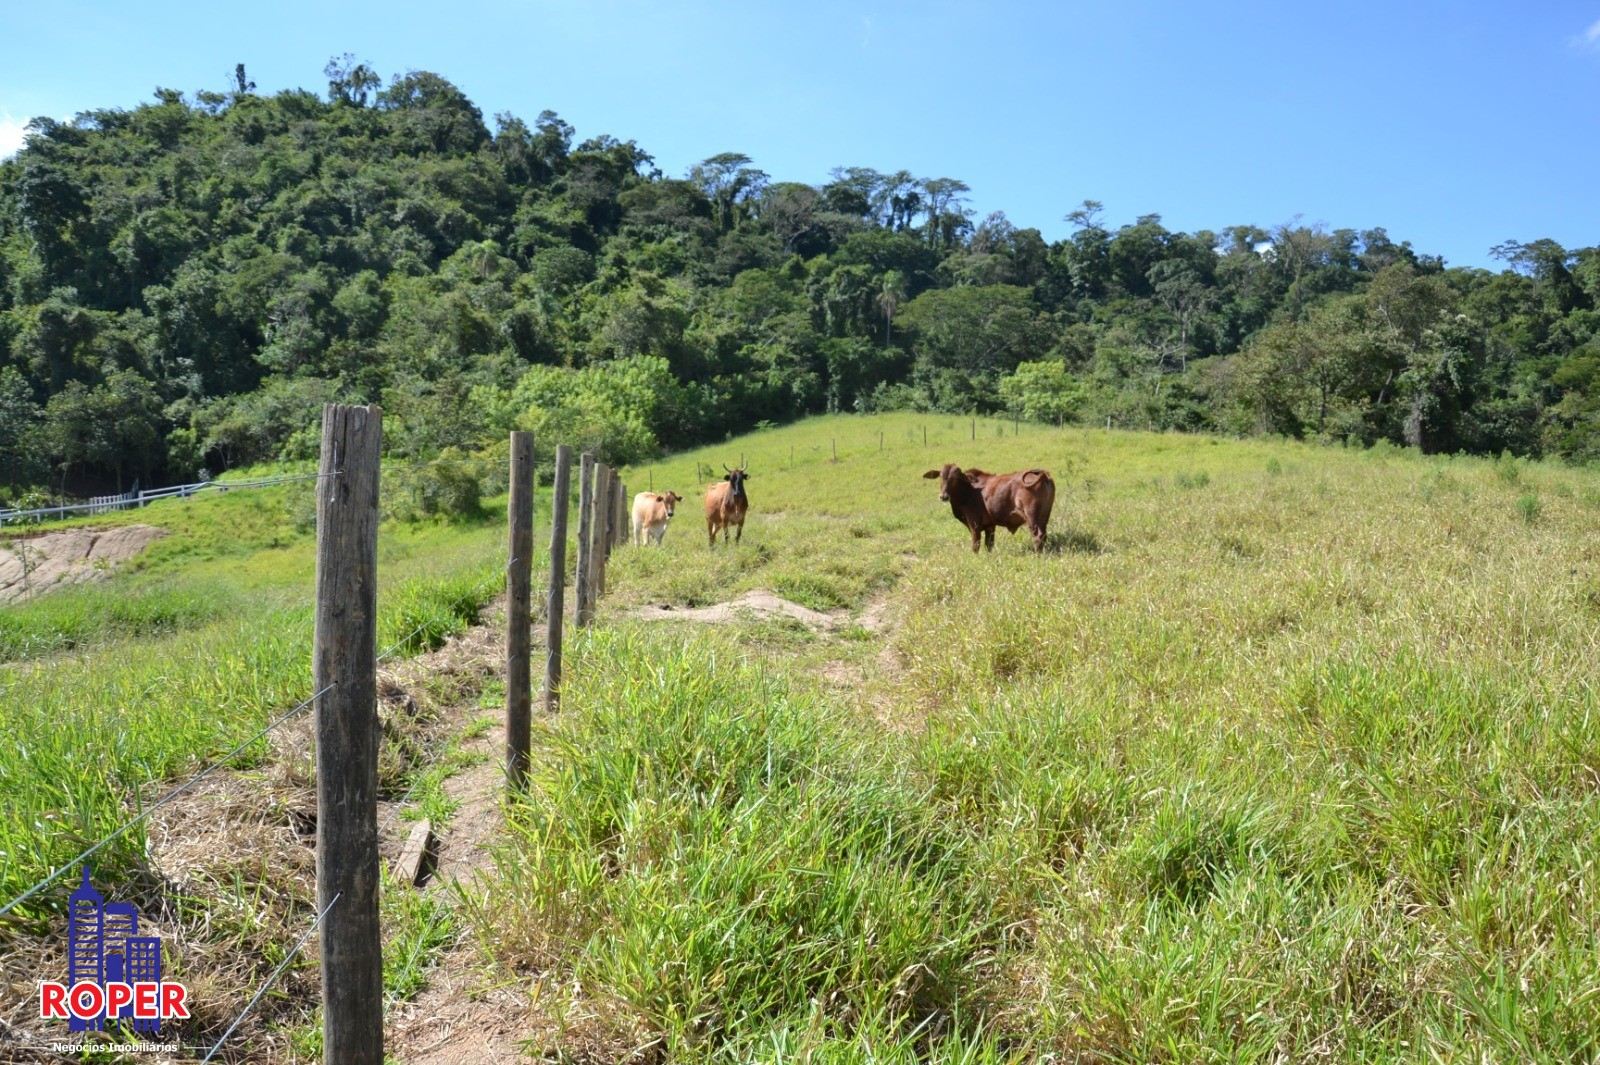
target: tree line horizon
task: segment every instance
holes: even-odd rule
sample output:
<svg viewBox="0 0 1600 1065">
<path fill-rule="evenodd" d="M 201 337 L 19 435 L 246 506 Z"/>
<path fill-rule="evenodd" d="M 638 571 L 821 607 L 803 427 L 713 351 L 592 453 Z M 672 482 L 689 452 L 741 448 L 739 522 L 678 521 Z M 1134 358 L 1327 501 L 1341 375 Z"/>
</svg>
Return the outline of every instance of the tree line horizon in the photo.
<svg viewBox="0 0 1600 1065">
<path fill-rule="evenodd" d="M 776 180 L 741 152 L 719 153 L 670 178 L 637 143 L 602 134 L 583 140 L 555 113 L 495 115 L 492 133 L 478 108 L 443 76 L 413 69 L 388 80 L 349 54 L 329 62 L 324 96 L 298 88 L 260 95 L 241 63 L 227 92 L 157 90 L 153 102 L 30 122 L 24 148 L 0 164 L 0 496 L 15 500 L 64 491 L 186 479 L 246 464 L 311 457 L 323 401 L 382 404 L 391 454 L 419 458 L 496 446 L 512 427 L 598 449 L 617 465 L 813 413 L 899 411 L 1004 413 L 1042 422 L 1250 434 L 1588 462 L 1600 456 L 1600 248 L 1511 239 L 1491 249 L 1503 270 L 1450 266 L 1386 232 L 1290 222 L 1173 232 L 1153 213 L 1111 228 L 1098 201 L 1085 200 L 1066 215 L 1072 233 L 1054 242 L 996 212 L 977 218 L 962 180 L 841 165 L 821 184 Z"/>
</svg>

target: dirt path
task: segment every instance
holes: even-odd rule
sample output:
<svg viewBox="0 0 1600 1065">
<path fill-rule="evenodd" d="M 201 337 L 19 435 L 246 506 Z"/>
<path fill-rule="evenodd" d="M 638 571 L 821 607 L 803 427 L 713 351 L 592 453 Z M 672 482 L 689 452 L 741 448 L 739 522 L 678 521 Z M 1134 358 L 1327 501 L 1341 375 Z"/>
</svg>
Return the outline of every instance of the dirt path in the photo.
<svg viewBox="0 0 1600 1065">
<path fill-rule="evenodd" d="M 500 986 L 483 964 L 477 945 L 462 941 L 437 959 L 428 974 L 428 986 L 414 998 L 389 1007 L 386 1045 L 392 1060 L 410 1065 L 463 1065 L 467 1063 L 514 1061 L 521 1055 L 517 1040 L 526 1037 L 529 1009 L 527 995 L 515 986 Z M 470 764 L 442 781 L 441 790 L 455 807 L 447 824 L 439 826 L 434 871 L 420 890 L 470 899 L 482 893 L 476 880 L 493 869 L 493 846 L 503 830 L 504 753 L 506 733 L 502 720 L 460 742 L 457 750 Z M 439 663 L 426 660 L 442 655 L 456 673 L 487 678 L 498 673 L 504 642 L 503 598 L 485 612 L 486 621 L 418 662 L 425 668 L 437 670 Z M 469 685 L 475 698 L 459 701 L 449 712 L 453 738 L 488 714 L 475 704 L 483 685 Z M 412 823 L 398 820 L 385 839 L 385 851 L 398 852 Z M 546 639 L 543 625 L 534 627 L 533 647 L 541 649 Z"/>
<path fill-rule="evenodd" d="M 549 1036 L 549 1018 L 541 1015 L 522 981 L 490 971 L 477 944 L 463 941 L 437 959 L 428 976 L 428 986 L 413 999 L 391 1006 L 387 1020 L 387 1051 L 402 1065 L 462 1065 L 520 1060 L 541 1036 Z M 439 838 L 435 873 L 421 890 L 451 893 L 469 901 L 482 894 L 477 878 L 492 874 L 494 844 L 503 829 L 502 797 L 505 732 L 501 722 L 462 742 L 459 749 L 471 759 L 471 765 L 442 782 L 444 793 L 458 805 Z M 819 633 L 834 633 L 855 625 L 881 636 L 893 628 L 893 611 L 888 597 L 880 596 L 861 611 L 816 612 L 765 591 L 751 591 L 730 602 L 697 609 L 634 608 L 618 614 L 652 621 L 681 620 L 709 624 L 735 624 L 753 617 L 782 617 L 796 619 Z M 475 672 L 498 670 L 503 644 L 503 612 L 499 602 L 486 615 L 487 621 L 431 655 L 412 660 L 421 672 L 448 670 Z M 831 683 L 869 700 L 867 675 L 899 668 L 887 644 L 869 660 L 839 661 L 823 670 Z M 458 734 L 483 713 L 459 706 L 452 716 Z M 401 845 L 410 823 L 398 820 L 385 841 L 386 852 Z M 534 630 L 534 648 L 544 647 L 543 625 Z"/>
</svg>

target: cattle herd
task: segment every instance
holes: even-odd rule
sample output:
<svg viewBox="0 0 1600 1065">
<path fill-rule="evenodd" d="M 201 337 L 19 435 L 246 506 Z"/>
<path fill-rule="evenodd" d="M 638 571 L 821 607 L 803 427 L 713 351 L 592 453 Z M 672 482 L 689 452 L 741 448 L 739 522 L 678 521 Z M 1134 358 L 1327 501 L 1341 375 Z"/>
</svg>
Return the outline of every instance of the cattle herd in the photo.
<svg viewBox="0 0 1600 1065">
<path fill-rule="evenodd" d="M 939 499 L 950 504 L 954 517 L 970 531 L 972 551 L 978 552 L 980 544 L 993 551 L 995 529 L 1002 527 L 1013 533 L 1026 524 L 1037 552 L 1043 551 L 1055 494 L 1055 484 L 1047 470 L 1036 468 L 999 475 L 975 468 L 963 469 L 951 462 L 922 476 L 940 481 Z M 706 490 L 704 503 L 710 546 L 714 547 L 720 531 L 726 545 L 731 529 L 735 545 L 741 540 L 749 502 L 744 485 L 750 476 L 742 456 L 739 468 L 729 469 L 724 463 L 725 477 Z M 635 545 L 660 544 L 680 496 L 671 491 L 663 493 L 643 492 L 634 497 L 632 513 L 632 539 Z"/>
</svg>

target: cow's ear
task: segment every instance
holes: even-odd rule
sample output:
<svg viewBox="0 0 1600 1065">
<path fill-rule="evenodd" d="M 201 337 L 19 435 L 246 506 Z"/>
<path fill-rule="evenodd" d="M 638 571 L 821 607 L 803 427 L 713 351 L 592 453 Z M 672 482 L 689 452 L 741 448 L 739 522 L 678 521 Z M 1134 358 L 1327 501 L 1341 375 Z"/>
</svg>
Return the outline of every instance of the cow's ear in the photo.
<svg viewBox="0 0 1600 1065">
<path fill-rule="evenodd" d="M 752 479 L 752 475 L 747 473 L 743 475 L 743 479 L 746 480 Z"/>
<path fill-rule="evenodd" d="M 926 479 L 935 479 L 939 478 L 941 474 L 941 470 L 929 470 L 922 476 Z"/>
</svg>

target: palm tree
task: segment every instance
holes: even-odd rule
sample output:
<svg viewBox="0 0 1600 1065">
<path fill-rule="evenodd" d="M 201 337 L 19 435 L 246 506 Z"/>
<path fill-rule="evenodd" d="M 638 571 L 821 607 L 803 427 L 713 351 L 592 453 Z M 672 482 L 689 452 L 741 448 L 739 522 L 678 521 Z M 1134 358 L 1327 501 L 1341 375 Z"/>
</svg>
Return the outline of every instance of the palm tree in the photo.
<svg viewBox="0 0 1600 1065">
<path fill-rule="evenodd" d="M 886 349 L 892 344 L 892 321 L 894 314 L 907 295 L 903 276 L 897 271 L 891 270 L 882 275 L 876 300 L 879 309 L 884 313 L 886 322 Z"/>
</svg>

